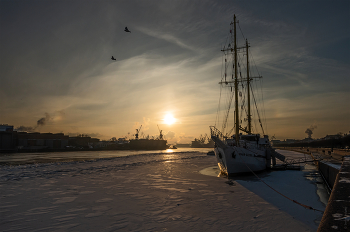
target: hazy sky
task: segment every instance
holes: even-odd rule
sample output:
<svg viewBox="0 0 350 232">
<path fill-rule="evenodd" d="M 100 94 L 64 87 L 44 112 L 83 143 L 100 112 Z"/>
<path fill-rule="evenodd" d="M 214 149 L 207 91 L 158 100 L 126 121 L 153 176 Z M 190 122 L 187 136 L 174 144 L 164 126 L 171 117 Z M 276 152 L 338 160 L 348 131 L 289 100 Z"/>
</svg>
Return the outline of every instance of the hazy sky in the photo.
<svg viewBox="0 0 350 232">
<path fill-rule="evenodd" d="M 218 105 L 222 55 L 220 50 L 225 41 L 234 13 L 238 16 L 239 24 L 252 47 L 252 53 L 263 80 L 264 101 L 268 134 L 279 139 L 292 138 L 301 139 L 306 137 L 305 130 L 311 126 L 315 126 L 313 137 L 323 137 L 328 134 L 348 133 L 350 129 L 350 0 L 326 1 L 319 0 L 267 1 L 147 1 L 120 0 L 112 1 L 54 1 L 8 1 L 0 0 L 0 122 L 12 125 L 31 127 L 40 132 L 85 133 L 103 139 L 118 138 L 134 134 L 136 128 L 143 124 L 143 134 L 158 135 L 157 123 L 164 132 L 170 142 L 188 142 L 202 134 L 209 133 L 209 126 L 214 124 Z M 177 121 L 171 125 L 164 124 L 163 119 L 167 113 L 171 113 Z M 123 32 L 126 25 L 132 33 Z M 110 59 L 113 54 L 117 61 Z"/>
</svg>

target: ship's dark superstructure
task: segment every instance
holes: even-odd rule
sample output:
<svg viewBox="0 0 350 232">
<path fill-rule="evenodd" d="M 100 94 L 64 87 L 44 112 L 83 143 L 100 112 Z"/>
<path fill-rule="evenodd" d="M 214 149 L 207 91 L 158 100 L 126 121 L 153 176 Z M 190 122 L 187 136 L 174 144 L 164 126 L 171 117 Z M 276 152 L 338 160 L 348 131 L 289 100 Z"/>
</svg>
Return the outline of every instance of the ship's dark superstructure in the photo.
<svg viewBox="0 0 350 232">
<path fill-rule="evenodd" d="M 127 145 L 127 149 L 134 150 L 164 150 L 169 148 L 169 146 L 167 144 L 167 140 L 164 140 L 163 137 L 162 130 L 160 130 L 158 125 L 157 124 L 160 134 L 158 139 L 153 139 L 145 138 L 139 139 L 139 134 L 142 127 L 142 124 L 139 129 L 136 129 L 135 139 L 131 139 Z"/>
<path fill-rule="evenodd" d="M 131 139 L 128 145 L 128 148 L 132 150 L 163 150 L 168 148 L 167 141 L 168 140 L 158 139 L 133 139 L 132 141 Z"/>
<path fill-rule="evenodd" d="M 207 134 L 205 134 L 203 138 L 202 134 L 198 140 L 197 138 L 193 141 L 192 142 L 191 147 L 194 148 L 214 148 L 215 143 L 214 142 L 212 139 L 207 136 Z"/>
</svg>

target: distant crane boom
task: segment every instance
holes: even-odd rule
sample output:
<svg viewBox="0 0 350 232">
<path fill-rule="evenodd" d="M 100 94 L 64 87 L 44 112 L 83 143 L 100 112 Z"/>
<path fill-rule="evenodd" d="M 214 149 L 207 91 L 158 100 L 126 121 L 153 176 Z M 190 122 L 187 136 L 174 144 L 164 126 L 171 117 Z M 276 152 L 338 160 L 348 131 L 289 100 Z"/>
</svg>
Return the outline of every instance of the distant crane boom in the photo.
<svg viewBox="0 0 350 232">
<path fill-rule="evenodd" d="M 163 138 L 162 129 L 161 131 L 159 127 L 157 123 L 158 130 L 159 128 L 160 136 L 159 134 L 159 139 L 162 140 Z"/>
<path fill-rule="evenodd" d="M 142 127 L 142 124 L 139 129 L 136 129 L 135 139 L 138 139 L 139 134 Z"/>
</svg>

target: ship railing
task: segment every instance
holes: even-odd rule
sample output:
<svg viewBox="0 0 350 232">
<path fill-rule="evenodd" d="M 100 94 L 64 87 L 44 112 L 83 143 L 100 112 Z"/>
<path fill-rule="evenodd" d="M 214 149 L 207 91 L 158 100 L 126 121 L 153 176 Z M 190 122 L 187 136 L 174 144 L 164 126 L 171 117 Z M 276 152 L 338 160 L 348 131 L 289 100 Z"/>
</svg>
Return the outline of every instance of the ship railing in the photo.
<svg viewBox="0 0 350 232">
<path fill-rule="evenodd" d="M 283 165 L 289 166 L 288 165 L 292 166 L 304 164 L 305 165 L 307 163 L 311 163 L 315 161 L 315 160 L 317 161 L 322 160 L 321 156 L 316 156 L 313 158 L 309 157 L 297 158 L 293 159 L 289 158 L 287 158 L 283 161 Z"/>
<path fill-rule="evenodd" d="M 218 138 L 222 141 L 224 141 L 226 138 L 219 129 L 218 129 L 214 126 L 210 126 L 211 136 L 214 136 Z"/>
</svg>

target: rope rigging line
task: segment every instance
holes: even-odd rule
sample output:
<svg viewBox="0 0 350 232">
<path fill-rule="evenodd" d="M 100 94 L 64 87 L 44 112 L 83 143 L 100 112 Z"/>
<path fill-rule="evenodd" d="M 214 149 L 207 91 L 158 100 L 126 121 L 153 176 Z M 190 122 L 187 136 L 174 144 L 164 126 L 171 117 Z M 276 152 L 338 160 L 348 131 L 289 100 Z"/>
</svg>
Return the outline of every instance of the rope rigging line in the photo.
<svg viewBox="0 0 350 232">
<path fill-rule="evenodd" d="M 228 119 L 229 113 L 231 107 L 232 101 L 234 95 L 232 93 L 229 101 L 229 103 L 228 108 L 226 114 L 226 115 L 222 128 L 222 132 L 224 132 L 224 130 L 226 127 Z"/>
<path fill-rule="evenodd" d="M 229 67 L 230 61 L 231 60 L 228 60 L 227 54 L 228 53 L 224 52 L 224 57 L 222 58 L 226 61 L 224 62 L 222 62 L 221 75 L 221 82 L 224 83 L 227 81 L 227 71 L 231 68 Z M 221 108 L 220 110 L 222 94 L 222 90 L 225 86 L 224 87 L 222 83 L 220 86 L 220 92 L 219 105 L 217 111 L 217 124 L 219 125 L 220 118 L 220 114 Z M 227 114 L 226 120 L 225 121 L 227 122 L 228 113 L 229 113 L 232 100 L 230 96 L 229 98 L 225 98 L 226 100 L 226 105 L 229 107 L 225 107 L 228 109 Z M 226 123 L 223 123 L 222 126 L 222 132 L 224 132 L 226 125 Z M 227 44 L 227 42 L 230 38 L 230 34 L 228 33 L 225 44 Z M 223 67 L 224 69 L 224 75 L 223 72 Z M 224 48 L 225 50 L 225 46 L 224 44 Z M 215 125 L 216 127 L 216 122 Z M 228 99 L 230 100 L 227 100 Z"/>
<path fill-rule="evenodd" d="M 243 111 L 245 111 L 246 113 L 245 107 L 246 109 L 245 104 L 245 94 L 244 97 L 241 101 L 241 109 L 240 114 L 241 112 L 240 117 L 241 123 L 242 125 Z"/>
<path fill-rule="evenodd" d="M 234 91 L 232 91 L 233 86 L 232 85 L 233 82 L 227 83 L 231 81 L 228 73 L 232 72 L 232 79 L 234 79 L 233 75 L 235 67 L 234 68 L 233 57 L 229 54 L 232 54 L 232 48 L 234 47 L 233 40 L 233 27 L 231 22 L 230 30 L 227 34 L 225 44 L 221 47 L 224 54 L 222 62 L 221 76 L 220 95 L 215 124 L 215 126 L 220 124 L 220 118 L 224 119 L 222 125 L 222 134 L 230 126 L 228 120 L 230 111 L 232 104 L 233 99 Z M 240 121 L 244 122 L 243 121 L 243 113 L 248 114 L 248 110 L 246 104 L 246 99 L 247 91 L 251 91 L 247 87 L 247 85 L 243 81 L 244 77 L 248 78 L 248 76 L 244 75 L 246 72 L 244 72 L 242 77 L 242 71 L 241 67 L 243 64 L 243 69 L 246 71 L 247 69 L 244 59 L 245 54 L 242 55 L 238 53 L 237 62 L 238 60 L 238 67 L 236 67 L 239 71 L 237 78 L 240 78 L 241 86 L 241 91 L 239 91 L 240 96 L 239 100 L 241 112 L 240 113 Z M 256 110 L 256 113 L 253 109 L 251 112 L 251 117 L 257 114 L 259 123 L 264 135 L 264 128 L 262 124 L 262 120 L 264 121 L 265 128 L 267 131 L 266 115 L 265 111 L 264 102 L 262 104 L 262 115 L 264 119 L 260 119 L 260 114 L 258 109 L 258 105 L 261 106 L 260 100 L 257 102 L 256 96 L 252 93 L 252 94 Z M 252 61 L 259 76 L 260 76 L 259 69 L 258 71 L 253 55 L 249 49 L 249 55 Z M 239 21 L 236 21 L 244 41 L 246 41 L 246 39 L 240 25 Z M 226 114 L 220 115 L 221 109 L 221 104 L 226 107 Z M 231 92 L 227 91 L 222 89 L 226 87 L 231 87 Z M 257 123 L 257 119 L 250 121 L 254 121 L 255 128 L 258 128 Z M 249 72 L 250 76 L 252 76 L 253 69 L 250 69 Z M 241 38 L 236 38 L 238 45 Z M 252 92 L 254 83 L 250 87 Z M 259 89 L 256 82 L 255 84 L 257 90 Z M 222 98 L 226 96 L 224 103 Z M 262 100 L 263 102 L 263 94 L 261 94 Z M 262 93 L 262 84 L 260 87 Z M 252 125 L 252 129 L 254 128 Z"/>
<path fill-rule="evenodd" d="M 240 31 L 244 40 L 246 40 L 245 36 L 244 35 L 240 26 L 239 22 L 236 24 L 238 24 Z"/>
<path fill-rule="evenodd" d="M 260 116 L 257 105 L 254 93 L 252 92 L 253 99 L 256 107 L 256 111 L 259 119 L 259 121 L 263 134 L 265 134 L 264 131 L 264 129 L 261 122 Z"/>
<path fill-rule="evenodd" d="M 243 82 L 243 78 L 241 79 L 242 83 L 242 88 L 244 88 L 244 96 L 243 103 L 242 103 L 244 108 L 241 110 L 244 110 L 245 112 L 245 116 L 246 114 L 247 118 L 244 118 L 244 120 L 248 121 L 248 113 L 247 105 L 245 105 L 245 98 L 248 94 L 248 90 L 249 91 L 247 87 L 247 83 L 245 82 Z M 247 74 L 246 76 L 247 67 L 245 62 L 242 62 L 244 73 L 245 74 L 245 78 L 248 78 Z M 244 59 L 245 54 L 244 53 L 242 59 Z M 245 126 L 248 127 L 248 126 L 249 125 Z M 243 113 L 242 111 L 240 112 Z M 242 116 L 241 117 L 242 119 Z"/>
<path fill-rule="evenodd" d="M 258 71 L 257 66 L 254 59 L 253 55 L 250 51 L 249 49 L 249 58 L 250 56 L 253 61 L 254 65 L 254 66 L 258 74 L 258 76 L 260 76 L 259 69 Z"/>
<path fill-rule="evenodd" d="M 275 189 L 268 184 L 264 181 L 258 176 L 257 176 L 255 172 L 251 170 L 251 169 L 245 162 L 240 155 L 239 156 L 243 162 L 247 167 L 254 175 L 256 177 L 263 183 L 271 189 L 282 196 L 291 201 L 307 209 L 308 209 L 324 213 L 324 211 L 317 209 L 316 209 L 312 207 L 301 203 L 286 196 Z"/>
<path fill-rule="evenodd" d="M 265 126 L 266 132 L 268 135 L 268 125 L 266 119 L 266 113 L 264 103 L 264 96 L 262 88 L 263 84 L 263 79 L 261 79 L 260 82 L 261 82 L 260 85 L 261 89 L 260 92 L 261 90 L 262 103 L 263 107 L 262 105 L 263 110 L 262 108 L 263 114 L 263 118 Z"/>
<path fill-rule="evenodd" d="M 241 72 L 241 62 L 243 63 L 245 62 L 242 62 L 243 58 L 239 55 L 238 56 L 238 68 L 240 76 L 237 78 L 240 78 L 241 85 L 241 89 L 239 93 L 240 93 L 240 107 L 242 110 L 240 112 L 240 119 L 242 124 L 243 110 L 244 108 L 245 110 L 245 97 L 246 95 L 244 94 L 245 88 L 244 90 L 243 79 Z"/>
<path fill-rule="evenodd" d="M 262 88 L 262 84 L 260 80 L 259 84 L 260 83 L 261 98 L 262 104 L 262 109 L 263 119 L 266 131 L 267 131 L 266 113 L 265 111 L 263 93 Z M 251 88 L 251 91 L 254 101 L 258 117 L 258 120 L 263 133 L 264 134 L 265 134 L 263 125 L 261 120 L 260 115 L 254 93 L 253 92 Z M 261 76 L 259 71 L 257 68 L 253 55 L 249 49 L 249 55 L 253 61 L 255 69 L 258 74 L 258 76 Z M 239 21 L 238 23 L 239 29 L 241 33 L 244 40 L 246 40 L 246 39 L 240 26 Z M 252 76 L 252 69 L 250 69 L 250 76 Z M 255 119 L 254 122 L 254 123 L 257 129 L 256 123 Z M 259 89 L 257 86 L 256 89 Z M 241 74 L 241 69 L 240 72 Z M 251 87 L 252 89 L 252 84 Z"/>
<path fill-rule="evenodd" d="M 266 118 L 266 113 L 264 103 L 264 96 L 262 88 L 263 84 L 263 78 L 261 78 L 259 82 L 260 84 L 261 99 L 262 105 L 262 111 L 264 123 L 267 134 L 268 134 L 268 130 Z M 253 61 L 255 68 L 258 74 L 258 76 L 261 76 L 255 62 L 253 54 L 249 51 L 250 52 L 250 56 Z"/>
<path fill-rule="evenodd" d="M 220 89 L 219 102 L 217 110 L 216 121 L 215 122 L 215 126 L 216 128 L 216 123 L 220 124 L 219 123 L 219 119 L 220 121 L 219 116 L 221 102 L 222 88 L 222 86 L 220 86 Z"/>
<path fill-rule="evenodd" d="M 262 122 L 261 120 L 262 120 L 260 116 L 260 110 L 258 110 L 263 108 L 261 106 L 262 102 L 261 104 L 262 99 L 261 99 L 259 94 L 258 93 L 259 87 L 257 82 L 258 81 L 254 82 L 254 86 L 256 87 L 254 87 L 257 91 L 257 93 L 255 96 L 254 93 L 252 93 L 255 104 L 258 117 L 257 119 L 259 123 L 262 130 L 263 134 L 265 134 Z M 259 98 L 260 99 L 256 99 L 255 97 Z M 252 87 L 253 88 L 253 85 L 251 85 Z"/>
<path fill-rule="evenodd" d="M 261 97 L 260 101 L 259 101 L 260 103 L 263 119 L 262 118 L 267 134 L 268 128 L 267 129 L 266 113 L 264 103 L 264 97 L 262 89 L 262 82 L 263 82 L 262 78 L 258 78 L 260 79 L 259 82 L 260 86 L 258 88 L 256 81 L 255 83 L 255 87 L 257 90 L 260 89 Z M 249 55 L 254 64 L 255 69 L 259 77 L 261 76 L 256 64 L 255 61 L 254 57 L 250 50 L 249 51 Z M 260 115 L 258 111 L 257 112 L 259 119 L 259 123 L 260 123 L 264 134 L 265 134 L 264 131 L 261 120 Z M 256 99 L 254 98 L 255 103 L 256 107 L 258 109 L 257 102 L 256 104 Z M 250 71 L 252 72 L 252 68 Z M 255 97 L 254 95 L 252 96 Z"/>
<path fill-rule="evenodd" d="M 256 121 L 257 116 L 256 118 L 256 113 L 253 109 L 251 112 L 252 123 L 253 122 L 254 123 L 254 127 L 252 125 L 252 130 L 254 128 L 254 133 L 258 133 L 257 129 L 255 129 L 255 128 L 259 128 L 257 125 L 257 119 Z"/>
<path fill-rule="evenodd" d="M 220 112 L 221 101 L 222 91 L 222 85 L 220 85 L 220 89 L 219 102 L 217 110 L 216 120 L 215 121 L 215 126 L 214 124 L 215 128 L 218 122 L 219 125 L 220 116 L 219 112 Z M 223 81 L 223 75 L 222 70 L 223 72 L 223 66 L 225 65 L 223 61 L 222 63 L 221 70 L 221 81 Z M 221 59 L 226 59 L 226 54 L 225 56 Z"/>
</svg>

